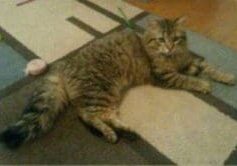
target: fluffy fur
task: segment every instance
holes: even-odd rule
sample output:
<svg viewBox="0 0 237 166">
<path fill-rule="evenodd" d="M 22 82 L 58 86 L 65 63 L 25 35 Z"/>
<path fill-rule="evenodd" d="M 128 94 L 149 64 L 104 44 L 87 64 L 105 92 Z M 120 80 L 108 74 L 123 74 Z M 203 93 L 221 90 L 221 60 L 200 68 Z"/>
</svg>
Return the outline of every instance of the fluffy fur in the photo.
<svg viewBox="0 0 237 166">
<path fill-rule="evenodd" d="M 38 84 L 37 88 L 31 98 L 28 105 L 19 121 L 2 132 L 1 139 L 7 146 L 12 148 L 17 147 L 24 142 L 39 136 L 49 131 L 60 112 L 65 111 L 69 105 L 76 109 L 81 120 L 100 131 L 107 140 L 113 143 L 117 141 L 117 135 L 114 129 L 119 129 L 133 132 L 126 124 L 119 119 L 118 112 L 119 103 L 124 93 L 130 88 L 136 86 L 145 84 L 162 85 L 166 87 L 183 89 L 207 93 L 211 91 L 211 86 L 209 82 L 200 78 L 199 76 L 208 76 L 213 80 L 228 84 L 234 84 L 234 76 L 220 71 L 210 65 L 202 58 L 190 54 L 187 47 L 187 39 L 185 31 L 181 27 L 182 17 L 174 20 L 155 20 L 151 21 L 144 34 L 140 36 L 133 32 L 120 32 L 98 40 L 92 44 L 81 50 L 74 56 L 68 58 L 52 67 L 47 75 Z"/>
</svg>

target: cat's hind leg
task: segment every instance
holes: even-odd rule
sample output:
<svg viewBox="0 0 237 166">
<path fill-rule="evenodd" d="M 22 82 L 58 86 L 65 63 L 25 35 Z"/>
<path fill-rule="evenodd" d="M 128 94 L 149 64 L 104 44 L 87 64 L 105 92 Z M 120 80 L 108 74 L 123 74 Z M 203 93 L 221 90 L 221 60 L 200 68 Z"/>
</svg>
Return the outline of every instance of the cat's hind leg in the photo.
<svg viewBox="0 0 237 166">
<path fill-rule="evenodd" d="M 97 107 L 93 108 L 93 112 L 92 113 L 89 107 L 87 111 L 86 109 L 80 111 L 79 116 L 85 123 L 93 127 L 99 131 L 101 132 L 108 142 L 115 143 L 117 142 L 118 138 L 116 131 L 116 130 L 120 130 L 125 131 L 130 133 L 134 133 L 134 132 L 130 127 L 120 120 L 117 114 L 116 110 L 115 110 L 111 108 L 103 108 Z"/>
<path fill-rule="evenodd" d="M 108 142 L 112 143 L 116 143 L 118 139 L 117 135 L 113 128 L 106 123 L 105 118 L 107 115 L 108 117 L 107 109 L 102 108 L 98 107 L 94 107 L 92 112 L 91 108 L 84 108 L 79 110 L 79 114 L 78 114 L 82 121 L 86 123 L 88 125 L 96 129 L 103 134 L 103 135 Z"/>
<path fill-rule="evenodd" d="M 109 117 L 110 118 L 105 119 L 106 123 L 108 124 L 118 132 L 119 136 L 120 136 L 132 141 L 133 141 L 140 137 L 139 136 L 132 128 L 123 121 L 120 119 L 118 115 L 113 115 Z"/>
<path fill-rule="evenodd" d="M 109 118 L 105 119 L 106 123 L 107 123 L 114 128 L 119 130 L 123 130 L 124 131 L 133 133 L 134 131 L 126 124 L 121 120 L 120 119 L 118 116 L 110 116 Z"/>
</svg>

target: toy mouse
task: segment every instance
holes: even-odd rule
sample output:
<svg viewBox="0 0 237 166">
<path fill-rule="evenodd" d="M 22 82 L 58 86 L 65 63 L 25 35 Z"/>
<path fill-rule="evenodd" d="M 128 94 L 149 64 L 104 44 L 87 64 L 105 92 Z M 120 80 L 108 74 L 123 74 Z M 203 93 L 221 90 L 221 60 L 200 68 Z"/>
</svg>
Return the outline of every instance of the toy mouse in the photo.
<svg viewBox="0 0 237 166">
<path fill-rule="evenodd" d="M 30 75 L 34 76 L 39 75 L 43 73 L 47 70 L 47 64 L 44 60 L 40 59 L 34 59 L 30 61 L 27 65 L 25 69 L 25 73 L 26 75 Z"/>
</svg>

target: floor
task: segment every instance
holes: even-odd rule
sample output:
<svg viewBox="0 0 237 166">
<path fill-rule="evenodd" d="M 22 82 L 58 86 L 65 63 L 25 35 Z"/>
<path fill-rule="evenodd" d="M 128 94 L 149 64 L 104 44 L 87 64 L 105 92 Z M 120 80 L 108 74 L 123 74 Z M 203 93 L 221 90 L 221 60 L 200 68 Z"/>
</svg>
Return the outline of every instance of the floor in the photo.
<svg viewBox="0 0 237 166">
<path fill-rule="evenodd" d="M 60 118 L 56 126 L 48 135 L 24 145 L 16 151 L 11 151 L 0 145 L 0 164 L 51 164 L 153 164 L 204 165 L 236 164 L 237 126 L 237 86 L 231 87 L 213 82 L 213 94 L 205 95 L 178 90 L 166 90 L 149 86 L 144 86 L 131 90 L 126 96 L 120 108 L 122 120 L 131 126 L 140 135 L 141 139 L 130 141 L 124 137 L 115 145 L 110 145 L 101 138 L 93 135 L 78 119 L 74 113 L 70 111 Z M 113 3 L 109 0 L 65 0 L 60 3 L 56 0 L 45 1 L 35 0 L 17 7 L 16 2 L 6 0 L 0 7 L 0 31 L 4 39 L 0 44 L 0 130 L 17 120 L 35 86 L 38 78 L 25 77 L 23 70 L 25 65 L 30 59 L 39 57 L 44 59 L 52 65 L 69 58 L 75 54 L 75 50 L 79 50 L 95 40 L 116 31 L 125 29 L 119 13 L 117 7 L 123 8 L 128 18 L 132 19 L 140 30 L 144 29 L 148 19 L 157 17 L 156 15 L 144 13 L 143 10 L 117 0 Z M 222 69 L 237 75 L 237 52 L 219 43 L 213 38 L 204 33 L 209 23 L 198 24 L 198 16 L 195 22 L 188 22 L 187 29 L 189 47 L 191 51 L 203 56 L 210 62 L 218 66 Z M 157 1 L 147 0 L 148 4 L 141 3 L 141 0 L 130 2 L 152 9 L 159 2 L 159 8 L 163 5 L 162 12 L 157 14 L 161 16 L 171 10 L 165 9 L 165 1 Z M 190 9 L 194 2 L 198 4 L 204 1 L 186 2 Z M 179 13 L 171 13 L 170 17 Z M 179 8 L 189 8 L 184 5 Z"/>
<path fill-rule="evenodd" d="M 156 14 L 163 17 L 172 18 L 184 15 L 188 17 L 187 23 L 186 25 L 189 29 L 199 33 L 218 42 L 227 46 L 237 51 L 237 37 L 236 39 L 237 33 L 237 1 L 235 0 L 176 0 L 126 0 L 130 3 L 143 9 Z"/>
</svg>

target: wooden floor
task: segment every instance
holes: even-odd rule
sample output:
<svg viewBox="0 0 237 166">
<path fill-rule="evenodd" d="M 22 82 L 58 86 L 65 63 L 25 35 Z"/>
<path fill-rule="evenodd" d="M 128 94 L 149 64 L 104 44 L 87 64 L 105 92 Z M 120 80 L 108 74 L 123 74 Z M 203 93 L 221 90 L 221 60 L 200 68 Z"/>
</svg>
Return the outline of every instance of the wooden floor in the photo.
<svg viewBox="0 0 237 166">
<path fill-rule="evenodd" d="M 187 23 L 187 27 L 192 30 L 200 33 L 214 40 L 227 46 L 232 48 L 237 51 L 237 0 L 126 0 L 129 2 L 147 11 L 158 14 L 158 15 L 169 18 L 173 18 L 178 16 L 185 15 L 188 17 Z"/>
</svg>

